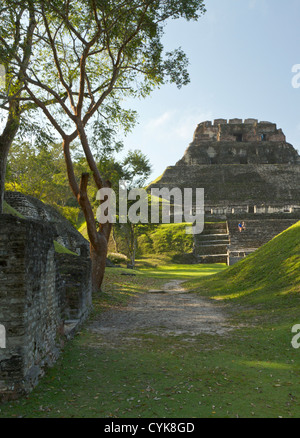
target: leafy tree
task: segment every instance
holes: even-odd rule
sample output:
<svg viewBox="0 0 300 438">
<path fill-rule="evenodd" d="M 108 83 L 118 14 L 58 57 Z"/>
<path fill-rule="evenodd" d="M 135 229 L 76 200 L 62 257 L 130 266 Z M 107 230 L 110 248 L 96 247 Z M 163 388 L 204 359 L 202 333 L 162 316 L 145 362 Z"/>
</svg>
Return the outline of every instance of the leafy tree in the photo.
<svg viewBox="0 0 300 438">
<path fill-rule="evenodd" d="M 109 127 L 111 123 L 122 124 L 129 130 L 134 120 L 134 114 L 121 108 L 120 104 L 123 99 L 130 96 L 146 96 L 156 87 L 160 86 L 168 81 L 180 87 L 188 83 L 187 58 L 180 48 L 165 54 L 162 43 L 163 27 L 168 19 L 184 18 L 188 20 L 197 20 L 204 11 L 203 0 L 82 0 L 59 0 L 41 1 L 36 0 L 33 5 L 28 0 L 26 12 L 33 13 L 34 32 L 30 34 L 33 41 L 26 53 L 32 52 L 28 61 L 30 65 L 25 65 L 17 52 L 10 51 L 12 63 L 21 72 L 22 98 L 30 101 L 41 110 L 62 140 L 62 144 L 70 187 L 82 210 L 86 219 L 88 233 L 91 244 L 91 256 L 93 264 L 93 290 L 100 289 L 104 274 L 108 241 L 111 230 L 111 223 L 101 224 L 97 227 L 92 206 L 87 192 L 89 173 L 83 173 L 79 184 L 76 178 L 73 159 L 70 150 L 72 142 L 78 137 L 97 189 L 110 186 L 110 182 L 106 180 L 99 170 L 95 156 L 101 148 L 100 142 L 94 145 L 91 139 L 91 131 L 102 129 L 103 125 Z M 10 47 L 5 38 L 1 38 L 7 52 Z"/>
<path fill-rule="evenodd" d="M 119 170 L 119 179 L 125 181 L 126 181 L 126 189 L 129 190 L 141 187 L 145 184 L 151 173 L 151 166 L 148 158 L 139 150 L 129 151 L 128 155 L 125 157 Z M 127 223 L 118 223 L 114 225 L 114 229 L 119 236 L 114 238 L 118 251 L 118 237 L 122 237 L 123 243 L 122 247 L 125 249 L 126 255 L 131 259 L 131 266 L 134 267 L 137 250 L 138 236 L 143 229 L 147 226 L 139 223 L 134 223 L 127 217 Z M 127 201 L 129 209 L 135 202 L 129 200 Z M 148 214 L 150 211 L 150 198 L 148 195 Z"/>
<path fill-rule="evenodd" d="M 47 203 L 52 204 L 59 198 L 63 200 L 70 197 L 70 192 L 67 194 L 65 189 L 68 189 L 67 180 L 63 181 L 60 177 L 61 171 L 64 164 L 60 145 L 38 149 L 33 148 L 31 144 L 26 142 L 20 144 L 15 142 L 10 149 L 6 179 L 6 190 L 16 190 L 26 194 L 29 194 Z M 60 193 L 64 190 L 63 197 Z"/>
<path fill-rule="evenodd" d="M 6 180 L 5 189 L 15 191 L 30 195 L 54 207 L 69 220 L 76 227 L 78 223 L 79 207 L 71 192 L 68 182 L 63 154 L 60 144 L 54 144 L 44 145 L 38 148 L 34 148 L 30 142 L 18 142 L 14 141 L 8 156 L 8 165 L 6 175 Z M 81 160 L 77 159 L 74 163 L 76 173 L 79 177 L 83 170 L 86 171 L 86 162 L 84 169 Z"/>
<path fill-rule="evenodd" d="M 5 68 L 5 78 L 1 78 L 0 89 L 0 96 L 1 106 L 7 113 L 3 121 L 4 127 L 0 136 L 0 215 L 3 210 L 3 203 L 5 180 L 5 176 L 8 153 L 14 139 L 19 129 L 22 111 L 24 109 L 21 104 L 22 90 L 24 83 L 24 74 L 28 66 L 32 51 L 32 44 L 34 31 L 36 24 L 34 10 L 33 1 L 20 1 L 10 0 L 0 2 L 0 15 L 1 19 L 0 34 L 0 65 Z M 18 59 L 17 66 L 15 60 Z"/>
</svg>

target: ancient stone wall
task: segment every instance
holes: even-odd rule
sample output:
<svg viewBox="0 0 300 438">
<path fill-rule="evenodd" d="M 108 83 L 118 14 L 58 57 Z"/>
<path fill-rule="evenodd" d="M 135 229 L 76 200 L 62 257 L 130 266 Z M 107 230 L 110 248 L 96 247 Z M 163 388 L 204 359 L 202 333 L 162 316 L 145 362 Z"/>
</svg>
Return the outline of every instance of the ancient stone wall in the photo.
<svg viewBox="0 0 300 438">
<path fill-rule="evenodd" d="M 36 384 L 45 366 L 54 362 L 58 356 L 57 335 L 62 324 L 61 313 L 61 297 L 56 288 L 56 267 L 53 240 L 54 231 L 51 227 L 35 221 L 24 220 L 7 215 L 2 215 L 0 231 L 0 322 L 6 328 L 6 348 L 0 350 L 0 392 L 3 397 L 13 397 L 27 391 Z"/>
<path fill-rule="evenodd" d="M 202 142 L 214 140 L 214 141 L 233 142 L 259 142 L 263 141 L 280 142 L 285 142 L 286 138 L 281 129 L 277 129 L 276 123 L 264 122 L 260 122 L 256 119 L 247 119 L 244 121 L 241 119 L 232 119 L 228 121 L 225 119 L 216 119 L 213 123 L 209 121 L 203 122 L 198 125 L 194 135 L 194 140 L 202 141 Z"/>
<path fill-rule="evenodd" d="M 277 129 L 276 124 L 268 122 L 259 122 L 255 119 L 246 119 L 244 122 L 240 119 L 225 120 L 219 119 L 213 123 L 207 121 L 199 124 L 195 131 L 193 141 L 189 146 L 182 159 L 176 165 L 204 165 L 227 164 L 300 164 L 300 158 L 293 146 L 286 142 L 286 138 L 281 129 Z"/>
<path fill-rule="evenodd" d="M 247 254 L 257 249 L 291 226 L 298 222 L 298 219 L 286 218 L 278 218 L 276 219 L 268 217 L 269 218 L 261 217 L 256 219 L 253 217 L 250 219 L 246 219 L 242 217 L 241 220 L 245 219 L 246 230 L 241 233 L 238 229 L 239 220 L 229 219 L 228 221 L 228 225 L 230 236 L 230 240 L 229 251 L 233 253 L 238 252 L 244 252 Z"/>
<path fill-rule="evenodd" d="M 9 215 L 0 215 L 0 325 L 5 328 L 6 336 L 6 348 L 0 348 L 0 399 L 11 399 L 28 392 L 37 384 L 46 367 L 52 364 L 59 357 L 61 339 L 63 339 L 65 326 L 70 317 L 80 323 L 87 317 L 91 304 L 91 287 L 89 274 L 91 270 L 91 264 L 90 259 L 78 256 L 56 255 L 54 248 L 53 241 L 56 236 L 55 228 L 49 223 L 34 220 L 22 219 Z M 70 284 L 73 288 L 70 292 Z"/>
<path fill-rule="evenodd" d="M 27 218 L 39 220 L 45 223 L 51 223 L 55 228 L 57 235 L 56 240 L 61 244 L 70 250 L 79 254 L 86 256 L 89 254 L 89 242 L 73 227 L 71 223 L 52 207 L 35 198 L 34 197 L 17 192 L 7 191 L 5 194 L 5 200 L 7 203 L 21 214 Z"/>
<path fill-rule="evenodd" d="M 63 312 L 64 320 L 79 321 L 85 320 L 88 315 L 92 305 L 92 294 L 91 271 L 92 267 L 90 258 L 86 257 L 78 257 L 67 254 L 56 254 L 57 265 L 60 276 L 64 283 L 65 289 L 64 295 Z"/>
<path fill-rule="evenodd" d="M 204 188 L 205 200 L 205 208 L 216 209 L 223 207 L 230 208 L 230 212 L 233 207 L 238 215 L 240 207 L 245 210 L 249 206 L 258 206 L 260 213 L 268 213 L 273 205 L 275 209 L 283 210 L 286 208 L 298 209 L 300 206 L 300 165 L 264 165 L 260 164 L 254 165 L 234 165 L 220 164 L 215 166 L 207 165 L 172 166 L 166 169 L 160 180 L 149 186 L 149 191 L 152 187 L 161 188 L 165 187 L 170 189 L 174 187 L 178 187 L 182 189 L 187 187 L 198 188 Z"/>
</svg>

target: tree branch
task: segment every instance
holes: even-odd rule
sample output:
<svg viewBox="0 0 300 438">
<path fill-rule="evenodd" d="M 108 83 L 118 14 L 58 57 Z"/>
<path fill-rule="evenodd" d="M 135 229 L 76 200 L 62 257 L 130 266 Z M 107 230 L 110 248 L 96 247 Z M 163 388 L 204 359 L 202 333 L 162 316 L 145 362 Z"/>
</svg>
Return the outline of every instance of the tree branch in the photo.
<svg viewBox="0 0 300 438">
<path fill-rule="evenodd" d="M 97 231 L 96 224 L 92 208 L 87 195 L 87 187 L 88 183 L 89 175 L 88 173 L 83 173 L 81 177 L 79 192 L 79 194 L 77 198 L 80 205 L 83 211 L 86 220 L 87 226 L 88 235 L 91 243 L 95 249 L 99 244 L 99 237 Z"/>
<path fill-rule="evenodd" d="M 59 78 L 61 83 L 66 90 L 67 91 L 71 106 L 74 112 L 75 112 L 75 106 L 71 90 L 67 83 L 65 82 L 60 64 L 55 44 L 55 39 L 56 33 L 53 39 L 50 30 L 48 21 L 45 13 L 44 6 L 44 2 L 42 2 L 42 15 L 50 44 L 54 59 L 57 71 L 58 71 Z M 58 32 L 58 29 L 55 31 Z"/>
</svg>

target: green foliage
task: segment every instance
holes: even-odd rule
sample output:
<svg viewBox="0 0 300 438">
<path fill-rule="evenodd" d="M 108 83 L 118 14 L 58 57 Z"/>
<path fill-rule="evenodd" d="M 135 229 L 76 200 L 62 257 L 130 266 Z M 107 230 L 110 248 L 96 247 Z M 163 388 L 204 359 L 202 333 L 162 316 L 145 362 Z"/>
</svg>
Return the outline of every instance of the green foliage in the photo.
<svg viewBox="0 0 300 438">
<path fill-rule="evenodd" d="M 60 144 L 52 144 L 44 145 L 39 148 L 33 148 L 32 145 L 26 142 L 22 143 L 15 142 L 11 148 L 9 156 L 9 163 L 7 168 L 5 190 L 17 191 L 32 196 L 50 205 L 55 208 L 75 226 L 77 226 L 80 209 L 70 190 L 65 170 L 65 166 L 62 148 Z M 75 171 L 79 179 L 82 169 L 82 165 L 80 160 L 75 160 Z"/>
<path fill-rule="evenodd" d="M 15 141 L 10 151 L 6 177 L 6 190 L 16 191 L 33 196 L 54 207 L 76 227 L 81 226 L 82 217 L 78 204 L 71 192 L 65 169 L 65 162 L 61 145 L 49 143 L 37 148 L 26 142 Z M 111 182 L 113 187 L 118 195 L 118 185 L 120 179 L 143 182 L 149 175 L 151 167 L 146 156 L 137 150 L 129 152 L 119 163 L 115 156 L 116 151 L 121 151 L 123 146 L 119 145 L 117 149 L 111 145 L 106 154 L 99 158 L 98 166 L 102 175 Z M 89 170 L 85 158 L 74 151 L 74 171 L 78 182 L 82 173 Z M 88 189 L 88 194 L 95 209 L 99 206 L 96 200 L 96 190 L 91 179 Z"/>
<path fill-rule="evenodd" d="M 65 172 L 63 155 L 61 145 L 53 145 L 49 144 L 40 148 L 34 148 L 27 142 L 19 143 L 15 142 L 10 150 L 9 161 L 6 178 L 6 190 L 16 190 L 35 197 L 52 205 L 55 203 L 62 203 L 70 197 L 71 193 L 66 179 Z"/>
<path fill-rule="evenodd" d="M 5 201 L 4 200 L 3 207 L 3 213 L 6 214 L 11 214 L 11 215 L 19 217 L 24 219 L 24 216 L 22 215 L 16 210 L 12 207 Z"/>
<path fill-rule="evenodd" d="M 197 20 L 205 11 L 203 0 L 172 0 L 161 2 L 155 0 L 101 1 L 71 1 L 65 2 L 54 0 L 46 1 L 32 1 L 4 1 L 1 11 L 2 25 L 0 35 L 1 40 L 0 61 L 8 67 L 8 94 L 12 94 L 18 87 L 20 75 L 28 87 L 23 93 L 22 100 L 23 105 L 22 110 L 30 110 L 36 106 L 48 111 L 47 117 L 56 129 L 54 121 L 59 120 L 60 129 L 74 128 L 70 107 L 76 108 L 79 100 L 88 121 L 95 115 L 93 122 L 97 121 L 93 128 L 100 132 L 104 144 L 110 130 L 122 125 L 126 133 L 135 124 L 136 113 L 121 107 L 121 101 L 128 97 L 145 97 L 155 88 L 167 82 L 175 83 L 179 87 L 188 83 L 187 59 L 181 48 L 165 53 L 162 42 L 165 23 L 170 19 Z M 28 59 L 30 74 L 23 67 L 21 75 L 19 74 L 24 46 L 21 42 L 25 42 L 26 51 L 31 55 Z M 30 12 L 35 27 L 30 39 L 27 34 Z M 99 150 L 99 143 L 93 141 L 93 133 L 90 140 L 94 148 Z M 84 70 L 86 81 L 83 88 L 80 79 Z"/>
<path fill-rule="evenodd" d="M 205 12 L 203 0 L 169 0 L 162 2 L 154 0 L 112 1 L 65 1 L 58 0 L 42 1 L 14 2 L 8 13 L 5 8 L 9 3 L 3 2 L 3 24 L 0 30 L 0 39 L 4 48 L 0 55 L 8 65 L 8 73 L 18 81 L 18 92 L 22 88 L 22 93 L 14 96 L 18 105 L 25 102 L 22 111 L 39 108 L 39 112 L 60 138 L 64 139 L 65 157 L 67 157 L 68 177 L 76 199 L 79 192 L 75 163 L 91 169 L 98 189 L 106 185 L 102 174 L 97 167 L 93 152 L 97 155 L 101 166 L 109 165 L 114 184 L 118 170 L 111 161 L 112 139 L 121 125 L 127 133 L 135 122 L 136 113 L 121 107 L 121 101 L 130 97 L 144 97 L 163 84 L 168 82 L 176 84 L 179 88 L 189 82 L 187 69 L 188 61 L 181 48 L 165 53 L 162 41 L 164 25 L 170 19 L 196 20 Z M 23 175 L 20 181 L 12 181 L 17 187 L 42 199 L 46 186 L 55 184 L 55 194 L 61 182 L 60 171 L 55 183 L 53 176 L 55 170 L 42 165 L 52 160 L 50 156 L 41 157 L 40 153 L 32 158 L 33 169 L 40 157 L 40 170 L 46 170 L 34 184 Z M 142 183 L 150 172 L 150 167 L 141 153 L 134 151 L 129 154 L 121 165 L 122 176 L 130 180 L 133 185 Z M 86 163 L 72 161 L 73 157 L 69 153 L 69 146 L 78 137 Z M 136 243 L 135 228 L 130 226 L 128 230 L 131 257 L 134 261 Z M 96 193 L 90 187 L 86 196 L 80 196 L 83 212 L 89 211 L 89 200 Z M 96 231 L 96 223 L 91 216 L 86 214 L 90 230 Z M 7 109 L 12 89 L 4 95 L 3 107 Z M 52 199 L 51 203 L 65 208 L 65 203 Z M 30 24 L 30 34 L 23 25 L 24 20 Z M 24 66 L 24 57 L 18 53 L 24 49 L 26 61 Z M 65 213 L 74 220 L 74 211 Z M 25 34 L 24 43 L 20 37 L 21 30 Z M 122 145 L 117 141 L 114 146 L 116 150 Z M 94 246 L 97 239 L 91 239 Z"/>
<path fill-rule="evenodd" d="M 147 232 L 138 237 L 138 244 L 140 255 L 153 254 L 180 254 L 193 252 L 193 236 L 190 234 L 186 234 L 185 229 L 190 224 L 162 224 Z"/>
<path fill-rule="evenodd" d="M 76 256 L 78 256 L 78 254 L 72 251 L 71 251 L 59 243 L 60 242 L 54 241 L 54 247 L 56 252 L 62 254 L 68 254 Z"/>
<path fill-rule="evenodd" d="M 138 150 L 129 151 L 127 155 L 124 159 L 122 163 L 122 173 L 121 178 L 125 180 L 130 181 L 130 188 L 137 187 L 143 187 L 143 186 L 147 180 L 151 173 L 151 165 L 149 159 L 142 152 Z"/>
<path fill-rule="evenodd" d="M 155 253 L 153 246 L 153 241 L 151 237 L 148 233 L 146 233 L 139 236 L 138 241 L 138 245 L 139 250 L 138 252 L 140 256 L 148 254 L 147 255 Z"/>
<path fill-rule="evenodd" d="M 116 253 L 110 253 L 109 251 L 108 256 L 108 258 L 115 264 L 117 265 L 126 264 L 130 261 L 129 260 L 125 255 Z"/>
<path fill-rule="evenodd" d="M 78 227 L 79 223 L 80 211 L 79 207 L 62 206 L 62 205 L 57 204 L 53 204 L 53 205 L 60 213 L 63 216 L 76 228 Z"/>
</svg>

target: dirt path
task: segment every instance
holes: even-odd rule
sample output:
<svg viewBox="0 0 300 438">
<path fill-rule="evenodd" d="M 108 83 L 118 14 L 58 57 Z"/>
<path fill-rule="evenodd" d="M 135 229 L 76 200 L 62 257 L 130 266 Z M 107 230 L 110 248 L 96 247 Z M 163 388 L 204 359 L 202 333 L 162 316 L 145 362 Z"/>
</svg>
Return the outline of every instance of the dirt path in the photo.
<svg viewBox="0 0 300 438">
<path fill-rule="evenodd" d="M 131 334 L 146 333 L 158 334 L 162 336 L 179 335 L 183 334 L 190 337 L 203 333 L 221 335 L 230 330 L 224 309 L 218 304 L 214 303 L 210 300 L 202 298 L 195 294 L 185 292 L 181 285 L 184 281 L 176 280 L 172 280 L 164 285 L 163 290 L 152 290 L 136 298 L 125 308 L 111 310 L 104 313 L 96 320 L 89 327 L 92 332 L 103 335 L 103 342 L 106 343 L 116 341 L 128 340 Z"/>
</svg>

